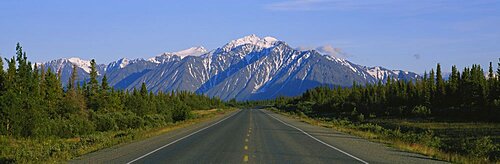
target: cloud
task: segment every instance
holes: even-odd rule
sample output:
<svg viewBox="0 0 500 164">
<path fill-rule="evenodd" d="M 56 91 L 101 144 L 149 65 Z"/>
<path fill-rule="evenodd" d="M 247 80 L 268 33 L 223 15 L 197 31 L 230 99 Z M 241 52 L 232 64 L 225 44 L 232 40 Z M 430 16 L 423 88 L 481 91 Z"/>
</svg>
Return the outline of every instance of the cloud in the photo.
<svg viewBox="0 0 500 164">
<path fill-rule="evenodd" d="M 414 54 L 413 57 L 418 60 L 422 57 L 421 56 L 420 54 Z"/>
<path fill-rule="evenodd" d="M 282 2 L 272 3 L 265 5 L 265 8 L 271 10 L 280 10 L 284 11 L 293 10 L 300 10 L 305 11 L 314 10 L 318 10 L 327 9 L 320 6 L 323 4 L 328 3 L 328 0 L 292 0 L 290 1 L 286 1 Z"/>
<path fill-rule="evenodd" d="M 440 1 L 432 0 L 407 1 L 393 0 L 367 0 L 363 1 L 341 0 L 285 0 L 280 2 L 275 2 L 264 4 L 264 9 L 276 11 L 319 11 L 323 10 L 346 11 L 380 12 L 411 16 L 414 15 L 449 12 L 455 13 L 460 12 L 473 11 L 496 10 L 496 8 L 492 7 L 499 3 L 494 0 L 487 0 L 467 1 L 463 3 L 458 3 L 454 0 L 444 0 Z"/>
<path fill-rule="evenodd" d="M 299 46 L 297 49 L 302 51 L 307 50 L 315 50 L 324 55 L 335 56 L 333 57 L 343 58 L 347 58 L 352 56 L 342 50 L 341 48 L 337 48 L 329 44 L 328 44 L 320 46 L 316 47 Z"/>
</svg>

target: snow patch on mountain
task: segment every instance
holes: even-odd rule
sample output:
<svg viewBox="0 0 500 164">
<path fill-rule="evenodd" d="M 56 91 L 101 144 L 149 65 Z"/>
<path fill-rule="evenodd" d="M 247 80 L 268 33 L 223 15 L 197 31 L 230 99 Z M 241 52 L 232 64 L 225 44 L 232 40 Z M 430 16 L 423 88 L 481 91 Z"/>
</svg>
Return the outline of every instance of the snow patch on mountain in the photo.
<svg viewBox="0 0 500 164">
<path fill-rule="evenodd" d="M 63 58 L 63 60 L 64 60 L 73 64 L 80 68 L 82 68 L 85 72 L 90 73 L 91 68 L 89 67 L 91 66 L 90 61 L 80 59 L 80 58 L 73 57 L 68 59 Z"/>
<path fill-rule="evenodd" d="M 413 75 L 412 77 L 414 78 L 418 78 L 418 75 L 414 73 L 408 71 L 398 70 L 391 70 L 378 66 L 374 66 L 376 67 L 365 67 L 366 72 L 367 72 L 373 77 L 378 80 L 386 80 L 388 77 L 397 78 L 400 76 L 404 76 Z"/>
<path fill-rule="evenodd" d="M 242 45 L 249 44 L 257 46 L 263 48 L 269 48 L 275 45 L 276 41 L 277 42 L 279 41 L 275 38 L 268 36 L 261 38 L 257 36 L 254 34 L 246 36 L 245 37 L 234 40 L 231 41 L 224 46 L 223 45 L 222 50 L 227 52 L 237 47 Z"/>
<path fill-rule="evenodd" d="M 207 53 L 208 51 L 202 46 L 196 46 L 198 47 L 193 47 L 183 50 L 175 52 L 166 52 L 160 55 L 148 59 L 148 61 L 155 63 L 162 63 L 170 61 L 175 60 L 175 57 L 180 57 L 178 58 L 182 59 L 188 56 L 200 56 Z"/>
</svg>

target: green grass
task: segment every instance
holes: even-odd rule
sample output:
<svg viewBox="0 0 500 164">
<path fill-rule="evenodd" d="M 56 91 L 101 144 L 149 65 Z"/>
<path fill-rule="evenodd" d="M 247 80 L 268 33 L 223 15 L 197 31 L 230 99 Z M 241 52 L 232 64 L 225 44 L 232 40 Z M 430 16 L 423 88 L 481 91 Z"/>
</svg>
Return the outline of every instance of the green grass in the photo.
<svg viewBox="0 0 500 164">
<path fill-rule="evenodd" d="M 368 119 L 362 122 L 352 122 L 348 120 L 327 118 L 311 118 L 301 113 L 284 112 L 269 107 L 268 109 L 313 125 L 325 127 L 334 129 L 338 131 L 358 136 L 376 142 L 384 143 L 388 145 L 399 149 L 417 153 L 444 160 L 456 163 L 499 163 L 500 139 L 500 123 L 455 122 L 439 122 L 427 120 L 384 119 L 379 118 L 375 119 Z"/>
<path fill-rule="evenodd" d="M 0 135 L 0 163 L 59 163 L 92 152 L 116 145 L 129 143 L 133 141 L 143 139 L 161 134 L 207 120 L 216 116 L 232 111 L 232 109 L 222 110 L 217 109 L 217 110 L 193 111 L 194 118 L 183 121 L 166 125 L 162 127 L 150 128 L 132 129 L 117 131 L 100 132 L 75 138 L 70 138 L 68 139 L 52 137 L 48 138 L 16 138 Z"/>
</svg>

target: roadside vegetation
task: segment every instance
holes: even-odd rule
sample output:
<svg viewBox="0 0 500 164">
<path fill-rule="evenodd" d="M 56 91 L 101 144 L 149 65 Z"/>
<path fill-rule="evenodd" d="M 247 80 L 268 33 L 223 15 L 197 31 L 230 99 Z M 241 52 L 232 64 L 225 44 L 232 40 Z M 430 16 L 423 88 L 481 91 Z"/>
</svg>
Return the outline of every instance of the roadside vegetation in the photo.
<svg viewBox="0 0 500 164">
<path fill-rule="evenodd" d="M 95 60 L 91 61 L 90 80 L 78 79 L 76 71 L 77 67 L 73 65 L 73 71 L 66 87 L 61 84 L 60 72 L 43 68 L 43 66 L 33 65 L 27 59 L 26 54 L 18 43 L 16 56 L 6 60 L 8 67 L 4 72 L 3 60 L 0 60 L 0 163 L 10 163 L 55 162 L 69 159 L 90 152 L 121 143 L 143 138 L 210 117 L 226 110 L 212 110 L 227 108 L 224 102 L 217 98 L 212 98 L 188 92 L 154 93 L 148 92 L 144 82 L 140 90 L 134 89 L 130 91 L 115 90 L 108 85 L 106 75 L 99 81 Z"/>
<path fill-rule="evenodd" d="M 340 88 L 320 87 L 309 90 L 300 96 L 292 98 L 279 97 L 274 101 L 271 109 L 292 116 L 300 118 L 306 122 L 336 129 L 348 133 L 389 144 L 395 147 L 432 156 L 444 160 L 460 163 L 487 163 L 500 161 L 500 79 L 500 62 L 495 73 L 491 62 L 487 74 L 484 76 L 483 69 L 478 65 L 474 65 L 470 68 L 465 68 L 460 73 L 454 65 L 449 80 L 443 80 L 440 65 L 437 65 L 436 71 L 432 70 L 420 80 L 414 81 L 396 81 L 389 77 L 386 81 L 374 85 L 370 84 L 363 85 L 355 84 L 349 88 Z M 255 104 L 267 103 L 263 101 Z"/>
</svg>

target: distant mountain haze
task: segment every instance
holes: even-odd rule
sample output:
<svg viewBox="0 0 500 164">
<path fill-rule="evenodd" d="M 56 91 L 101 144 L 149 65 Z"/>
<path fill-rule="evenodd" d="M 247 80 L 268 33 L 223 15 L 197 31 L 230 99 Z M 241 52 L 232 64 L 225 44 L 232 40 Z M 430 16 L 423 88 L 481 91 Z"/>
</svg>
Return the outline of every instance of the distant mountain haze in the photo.
<svg viewBox="0 0 500 164">
<path fill-rule="evenodd" d="M 105 65 L 101 64 L 97 66 L 99 76 L 107 75 L 109 84 L 116 88 L 129 90 L 140 87 L 144 81 L 150 91 L 157 92 L 161 91 L 165 92 L 185 90 L 217 97 L 226 100 L 234 98 L 238 100 L 256 100 L 274 98 L 278 96 L 296 96 L 309 89 L 319 86 L 336 86 L 349 87 L 355 82 L 359 84 L 376 83 L 380 81 L 384 82 L 390 77 L 399 80 L 413 80 L 421 77 L 415 73 L 399 70 L 390 70 L 379 66 L 375 67 L 360 66 L 344 59 L 322 54 L 315 50 L 298 50 L 291 47 L 285 42 L 272 37 L 265 37 L 261 38 L 255 35 L 250 35 L 229 42 L 221 47 L 210 51 L 201 46 L 191 48 L 176 52 L 168 52 L 146 59 L 129 59 L 123 58 Z M 77 58 L 64 58 L 42 63 L 46 69 L 50 69 L 55 72 L 61 71 L 61 80 L 65 84 L 71 73 L 73 63 L 78 67 L 79 81 L 85 81 L 89 76 L 91 62 Z"/>
</svg>

